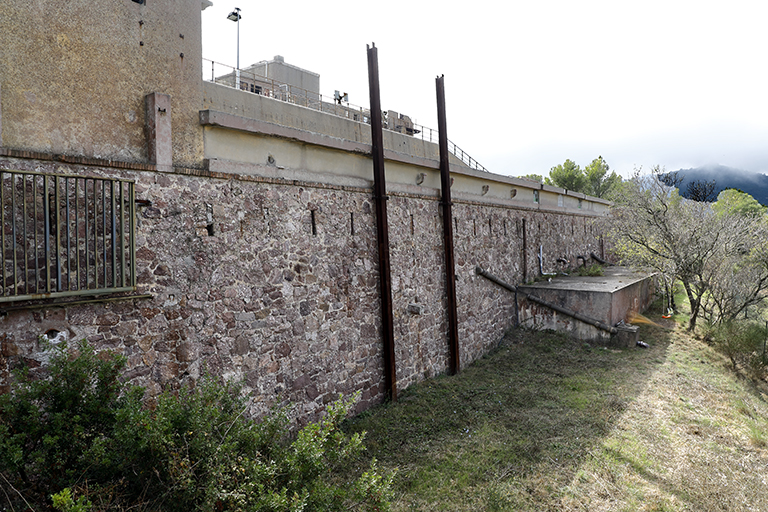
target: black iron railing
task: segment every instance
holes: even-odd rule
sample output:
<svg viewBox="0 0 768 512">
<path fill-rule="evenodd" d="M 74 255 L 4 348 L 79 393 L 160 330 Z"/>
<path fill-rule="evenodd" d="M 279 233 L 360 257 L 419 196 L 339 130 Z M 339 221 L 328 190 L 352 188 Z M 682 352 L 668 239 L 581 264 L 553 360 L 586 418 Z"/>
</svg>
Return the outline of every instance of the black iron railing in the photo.
<svg viewBox="0 0 768 512">
<path fill-rule="evenodd" d="M 0 271 L 2 279 L 0 302 L 7 302 L 58 297 L 105 294 L 136 290 L 135 251 L 135 199 L 134 182 L 128 180 L 8 171 L 0 171 L 0 216 L 3 222 L 0 237 Z"/>
</svg>

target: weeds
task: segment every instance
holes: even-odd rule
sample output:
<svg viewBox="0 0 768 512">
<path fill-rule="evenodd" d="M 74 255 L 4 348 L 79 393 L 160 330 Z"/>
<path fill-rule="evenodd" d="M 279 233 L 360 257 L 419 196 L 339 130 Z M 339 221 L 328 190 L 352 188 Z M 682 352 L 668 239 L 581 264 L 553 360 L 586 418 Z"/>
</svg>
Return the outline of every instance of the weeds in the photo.
<svg viewBox="0 0 768 512">
<path fill-rule="evenodd" d="M 684 333 L 650 325 L 641 327 L 641 336 L 652 345 L 649 350 L 610 350 L 574 341 L 555 333 L 511 330 L 498 350 L 452 377 L 442 377 L 410 387 L 396 404 L 385 405 L 347 421 L 348 431 L 367 430 L 370 456 L 377 457 L 382 468 L 396 468 L 394 511 L 557 510 L 721 510 L 768 509 L 768 498 L 763 491 L 768 409 L 764 396 L 740 385 L 714 350 Z M 648 313 L 657 322 L 671 324 L 657 313 Z"/>
<path fill-rule="evenodd" d="M 604 275 L 604 271 L 602 265 L 598 264 L 592 264 L 588 266 L 584 265 L 579 267 L 573 274 L 579 276 L 590 276 L 595 277 Z"/>
</svg>

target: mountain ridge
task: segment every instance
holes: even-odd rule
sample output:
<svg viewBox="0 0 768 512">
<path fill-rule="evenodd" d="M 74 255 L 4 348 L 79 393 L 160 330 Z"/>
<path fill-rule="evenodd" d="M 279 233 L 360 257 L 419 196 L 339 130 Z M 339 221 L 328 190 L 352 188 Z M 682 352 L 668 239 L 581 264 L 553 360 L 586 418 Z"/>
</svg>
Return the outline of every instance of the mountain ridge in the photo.
<svg viewBox="0 0 768 512">
<path fill-rule="evenodd" d="M 682 169 L 661 175 L 668 176 L 676 173 L 680 181 L 678 188 L 682 197 L 688 197 L 688 185 L 694 181 L 715 182 L 715 196 L 725 189 L 736 189 L 749 194 L 760 203 L 768 206 L 768 177 L 764 174 L 733 168 L 722 165 L 708 165 L 694 168 Z"/>
</svg>

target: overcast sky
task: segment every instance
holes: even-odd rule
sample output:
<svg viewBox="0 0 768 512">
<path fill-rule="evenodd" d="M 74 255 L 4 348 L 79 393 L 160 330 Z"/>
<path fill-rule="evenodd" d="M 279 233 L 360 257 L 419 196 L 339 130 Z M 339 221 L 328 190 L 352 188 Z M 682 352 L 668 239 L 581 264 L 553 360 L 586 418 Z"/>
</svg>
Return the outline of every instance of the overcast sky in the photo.
<svg viewBox="0 0 768 512">
<path fill-rule="evenodd" d="M 505 175 L 548 174 L 550 168 L 570 158 L 583 167 L 600 154 L 618 172 L 627 177 L 635 167 L 664 166 L 668 171 L 715 163 L 756 172 L 768 172 L 768 28 L 768 1 L 646 0 L 642 2 L 581 0 L 521 1 L 463 1 L 403 0 L 339 2 L 258 2 L 235 0 L 213 0 L 214 5 L 203 11 L 203 57 L 234 66 L 237 48 L 236 24 L 225 17 L 236 7 L 240 7 L 240 67 L 282 54 L 286 62 L 320 74 L 320 93 L 348 92 L 350 104 L 369 106 L 366 45 L 374 43 L 378 49 L 382 108 L 408 114 L 415 122 L 437 129 L 435 76 L 445 75 L 448 137 L 492 172 Z"/>
</svg>

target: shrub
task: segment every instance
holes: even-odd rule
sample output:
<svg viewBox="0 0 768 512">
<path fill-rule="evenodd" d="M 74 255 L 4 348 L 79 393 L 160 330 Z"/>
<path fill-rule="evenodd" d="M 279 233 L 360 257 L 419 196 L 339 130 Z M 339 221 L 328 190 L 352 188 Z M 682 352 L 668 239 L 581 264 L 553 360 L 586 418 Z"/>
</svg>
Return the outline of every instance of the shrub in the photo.
<svg viewBox="0 0 768 512">
<path fill-rule="evenodd" d="M 91 478 L 99 478 L 110 441 L 111 430 L 115 424 L 115 413 L 121 406 L 119 374 L 126 360 L 118 356 L 98 357 L 84 341 L 77 346 L 76 357 L 69 357 L 65 343 L 54 348 L 46 378 L 33 378 L 27 367 L 16 373 L 11 393 L 0 396 L 0 471 L 9 472 L 19 486 L 30 488 L 38 487 L 57 491 L 67 487 L 69 483 Z"/>
<path fill-rule="evenodd" d="M 709 326 L 704 333 L 704 339 L 715 346 L 718 350 L 729 358 L 734 369 L 742 368 L 754 379 L 758 380 L 765 377 L 768 366 L 768 360 L 764 352 L 766 339 L 768 335 L 766 328 L 758 323 L 741 321 L 731 321 L 713 326 Z"/>
<path fill-rule="evenodd" d="M 18 372 L 10 394 L 0 397 L 0 473 L 28 502 L 42 504 L 49 496 L 59 510 L 118 509 L 133 507 L 165 511 L 216 510 L 280 511 L 345 510 L 354 507 L 363 510 L 387 510 L 392 476 L 379 474 L 374 462 L 369 470 L 358 475 L 344 470 L 337 473 L 354 475 L 341 482 L 334 474 L 363 450 L 363 435 L 346 435 L 338 429 L 357 397 L 332 403 L 322 421 L 310 424 L 291 437 L 285 411 L 277 410 L 260 422 L 247 418 L 248 400 L 238 385 L 219 382 L 210 376 L 203 378 L 195 389 L 162 394 L 153 410 L 142 406 L 143 389 L 121 385 L 119 374 L 125 359 L 111 354 L 98 355 L 83 341 L 72 358 L 63 346 L 54 349 L 48 378 L 34 380 L 28 370 Z"/>
</svg>

